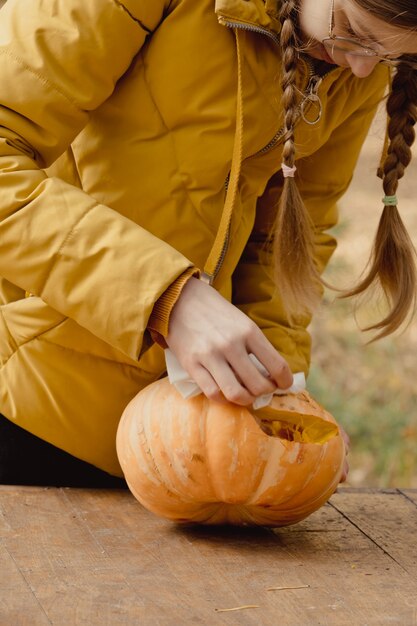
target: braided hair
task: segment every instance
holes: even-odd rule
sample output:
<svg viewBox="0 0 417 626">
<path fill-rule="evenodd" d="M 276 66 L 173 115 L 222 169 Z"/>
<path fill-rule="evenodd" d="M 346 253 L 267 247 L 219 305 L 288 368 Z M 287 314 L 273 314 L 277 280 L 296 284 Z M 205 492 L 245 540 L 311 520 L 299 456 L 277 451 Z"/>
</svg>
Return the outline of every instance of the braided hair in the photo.
<svg viewBox="0 0 417 626">
<path fill-rule="evenodd" d="M 285 178 L 274 229 L 274 250 L 275 280 L 280 289 L 289 317 L 297 313 L 306 313 L 317 307 L 320 299 L 320 277 L 314 261 L 314 226 L 293 177 Z M 283 70 L 282 81 L 282 100 L 284 112 L 284 141 L 282 159 L 284 165 L 290 168 L 294 168 L 296 153 L 294 135 L 294 127 L 298 117 L 298 92 L 295 82 L 298 57 L 296 27 L 297 0 L 288 0 L 282 3 L 280 13 L 281 29 L 280 40 Z"/>
<path fill-rule="evenodd" d="M 384 319 L 364 329 L 379 331 L 375 339 L 387 336 L 402 326 L 416 306 L 417 268 L 413 244 L 401 218 L 397 206 L 385 206 L 381 216 L 374 242 L 366 275 L 353 289 L 342 292 L 342 297 L 359 296 L 372 287 L 380 286 L 390 306 L 390 310 Z M 274 241 L 275 273 L 290 318 L 299 313 L 310 313 L 318 304 L 324 282 L 320 277 L 314 261 L 314 228 L 293 178 L 286 178 L 276 221 Z M 415 139 L 414 126 L 417 120 L 417 71 L 404 61 L 396 69 L 387 103 L 389 144 L 385 160 L 377 174 L 382 178 L 385 196 L 395 197 L 399 182 L 412 158 L 411 148 Z M 295 73 L 298 58 L 296 30 L 297 4 L 296 0 L 282 0 L 280 13 L 282 61 L 282 84 L 285 127 L 285 141 L 283 153 L 283 164 L 293 168 L 295 161 L 294 126 L 297 116 Z M 375 16 L 408 28 L 415 28 L 417 24 L 416 7 L 408 0 L 399 0 L 404 11 L 399 15 L 398 0 L 354 0 Z M 291 254 L 291 264 L 287 262 Z"/>
<path fill-rule="evenodd" d="M 379 330 L 378 338 L 386 336 L 398 329 L 406 320 L 410 311 L 415 311 L 417 275 L 414 247 L 396 206 L 385 206 L 380 219 L 366 276 L 355 288 L 345 293 L 345 297 L 362 294 L 370 287 L 376 284 L 381 286 L 392 309 L 384 319 L 364 330 Z M 392 198 L 396 195 L 398 184 L 412 158 L 411 148 L 415 139 L 414 125 L 417 118 L 417 72 L 402 63 L 398 68 L 392 84 L 392 89 L 387 101 L 389 146 L 385 160 L 377 174 L 383 179 L 384 194 Z"/>
</svg>

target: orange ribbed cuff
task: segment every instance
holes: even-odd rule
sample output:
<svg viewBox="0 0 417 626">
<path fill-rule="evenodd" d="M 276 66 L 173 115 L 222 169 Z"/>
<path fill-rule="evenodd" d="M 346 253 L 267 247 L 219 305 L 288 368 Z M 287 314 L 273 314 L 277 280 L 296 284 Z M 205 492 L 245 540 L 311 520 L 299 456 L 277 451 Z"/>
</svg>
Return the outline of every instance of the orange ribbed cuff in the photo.
<svg viewBox="0 0 417 626">
<path fill-rule="evenodd" d="M 147 327 L 154 341 L 166 349 L 166 343 L 162 338 L 168 336 L 169 320 L 171 312 L 180 295 L 183 288 L 190 278 L 194 276 L 198 278 L 200 274 L 199 270 L 194 267 L 191 267 L 181 274 L 164 292 L 155 303 L 151 314 L 149 318 Z"/>
</svg>

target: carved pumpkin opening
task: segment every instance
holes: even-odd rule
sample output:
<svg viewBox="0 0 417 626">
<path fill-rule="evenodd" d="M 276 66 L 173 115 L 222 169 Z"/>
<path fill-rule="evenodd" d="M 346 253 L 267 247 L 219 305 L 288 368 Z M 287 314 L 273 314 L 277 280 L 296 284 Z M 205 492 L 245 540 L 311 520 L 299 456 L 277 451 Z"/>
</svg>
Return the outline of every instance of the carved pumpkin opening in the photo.
<svg viewBox="0 0 417 626">
<path fill-rule="evenodd" d="M 305 429 L 303 425 L 294 425 L 277 420 L 273 421 L 266 420 L 262 420 L 259 425 L 266 434 L 291 442 L 304 442 L 305 438 Z"/>
</svg>

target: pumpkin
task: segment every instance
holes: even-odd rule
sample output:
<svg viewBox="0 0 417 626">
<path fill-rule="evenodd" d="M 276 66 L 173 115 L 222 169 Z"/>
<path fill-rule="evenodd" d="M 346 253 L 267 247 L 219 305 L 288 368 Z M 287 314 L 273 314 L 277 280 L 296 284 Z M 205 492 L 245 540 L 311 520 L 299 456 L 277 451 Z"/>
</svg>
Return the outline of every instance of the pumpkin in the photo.
<svg viewBox="0 0 417 626">
<path fill-rule="evenodd" d="M 282 526 L 298 522 L 323 505 L 335 491 L 342 475 L 345 456 L 345 445 L 340 431 L 325 443 L 302 443 L 286 438 L 272 437 L 265 434 L 247 408 L 232 404 L 224 404 L 211 401 L 202 395 L 184 400 L 166 377 L 146 387 L 126 407 L 118 428 L 116 441 L 118 457 L 130 490 L 140 503 L 155 514 L 180 523 Z M 327 421 L 336 422 L 306 391 L 274 397 L 272 406 L 288 406 L 291 411 L 316 415 Z"/>
</svg>

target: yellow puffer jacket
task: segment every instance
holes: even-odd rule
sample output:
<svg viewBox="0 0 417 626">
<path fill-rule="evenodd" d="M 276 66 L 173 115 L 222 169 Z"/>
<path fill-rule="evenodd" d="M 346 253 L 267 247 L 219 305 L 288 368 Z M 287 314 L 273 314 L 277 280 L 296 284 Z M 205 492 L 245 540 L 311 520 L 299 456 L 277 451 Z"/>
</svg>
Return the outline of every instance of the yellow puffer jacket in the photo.
<svg viewBox="0 0 417 626">
<path fill-rule="evenodd" d="M 115 432 L 122 410 L 136 392 L 164 373 L 164 356 L 161 347 L 153 345 L 146 326 L 155 302 L 188 267 L 204 269 L 219 229 L 230 171 L 239 184 L 231 209 L 231 222 L 218 238 L 211 256 L 212 269 L 217 266 L 214 286 L 244 310 L 296 370 L 308 370 L 309 342 L 306 318 L 290 327 L 263 263 L 269 263 L 261 248 L 281 188 L 281 127 L 279 29 L 275 0 L 35 0 L 8 0 L 0 14 L 0 242 L 0 412 L 30 432 L 113 474 L 122 475 L 115 451 Z M 336 244 L 326 230 L 337 222 L 335 203 L 349 184 L 358 153 L 387 82 L 387 71 L 379 66 L 368 79 L 357 79 L 346 69 L 336 68 L 318 81 L 312 62 L 300 62 L 298 86 L 305 93 L 303 109 L 308 120 L 317 117 L 317 104 L 308 94 L 318 92 L 322 105 L 322 118 L 313 126 L 300 119 L 296 131 L 299 184 L 316 227 L 317 259 L 323 268 Z"/>
</svg>

